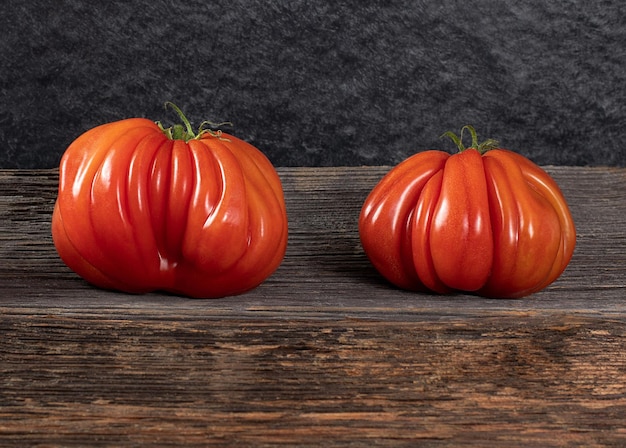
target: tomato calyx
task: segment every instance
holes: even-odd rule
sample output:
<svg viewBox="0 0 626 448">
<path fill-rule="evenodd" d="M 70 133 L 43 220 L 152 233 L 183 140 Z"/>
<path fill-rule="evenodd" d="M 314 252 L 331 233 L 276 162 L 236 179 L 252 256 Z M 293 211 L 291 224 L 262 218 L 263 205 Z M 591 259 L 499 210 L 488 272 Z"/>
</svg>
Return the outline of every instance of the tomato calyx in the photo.
<svg viewBox="0 0 626 448">
<path fill-rule="evenodd" d="M 165 108 L 169 107 L 173 109 L 184 124 L 176 124 L 167 128 L 159 121 L 155 122 L 162 132 L 171 140 L 182 140 L 185 142 L 192 140 L 198 140 L 207 135 L 226 141 L 230 141 L 226 138 L 222 137 L 222 131 L 218 129 L 212 129 L 220 126 L 229 125 L 233 126 L 231 122 L 214 123 L 210 121 L 203 121 L 200 125 L 197 132 L 193 131 L 191 124 L 180 108 L 171 102 L 165 102 Z"/>
<path fill-rule="evenodd" d="M 480 143 L 479 143 L 476 131 L 474 127 L 470 125 L 466 125 L 461 130 L 459 136 L 451 131 L 448 131 L 440 136 L 440 138 L 447 137 L 451 139 L 456 145 L 460 153 L 468 149 L 475 149 L 482 155 L 488 151 L 499 147 L 499 141 L 492 139 L 488 139 Z M 471 138 L 471 145 L 467 148 L 463 143 L 464 131 L 469 131 Z"/>
</svg>

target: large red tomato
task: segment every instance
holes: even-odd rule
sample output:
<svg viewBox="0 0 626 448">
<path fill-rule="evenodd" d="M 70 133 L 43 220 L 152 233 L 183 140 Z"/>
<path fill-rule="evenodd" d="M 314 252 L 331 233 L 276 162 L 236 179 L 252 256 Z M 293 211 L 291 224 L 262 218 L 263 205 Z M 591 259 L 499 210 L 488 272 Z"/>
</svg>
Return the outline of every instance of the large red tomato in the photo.
<svg viewBox="0 0 626 448">
<path fill-rule="evenodd" d="M 59 255 L 68 266 L 87 281 L 102 288 L 138 293 L 160 290 L 196 298 L 213 298 L 242 293 L 257 286 L 276 270 L 284 257 L 287 241 L 287 218 L 281 183 L 273 166 L 259 150 L 234 136 L 204 129 L 204 123 L 196 136 L 181 111 L 172 105 L 186 124 L 165 129 L 159 124 L 143 118 L 132 118 L 98 126 L 81 135 L 68 147 L 61 160 L 58 196 L 52 218 L 52 236 Z"/>
<path fill-rule="evenodd" d="M 434 150 L 417 153 L 392 169 L 374 188 L 364 203 L 359 220 L 360 236 L 364 250 L 376 269 L 393 284 L 405 289 L 449 293 L 457 290 L 498 298 L 519 298 L 541 290 L 558 278 L 572 258 L 576 240 L 575 227 L 565 199 L 555 181 L 544 171 L 525 157 L 505 149 L 493 148 L 496 142 L 490 140 L 479 146 L 473 127 L 464 127 L 472 134 L 472 146 L 466 149 L 462 144 L 463 132 L 460 137 L 450 134 L 459 146 L 460 152 L 454 155 Z"/>
</svg>

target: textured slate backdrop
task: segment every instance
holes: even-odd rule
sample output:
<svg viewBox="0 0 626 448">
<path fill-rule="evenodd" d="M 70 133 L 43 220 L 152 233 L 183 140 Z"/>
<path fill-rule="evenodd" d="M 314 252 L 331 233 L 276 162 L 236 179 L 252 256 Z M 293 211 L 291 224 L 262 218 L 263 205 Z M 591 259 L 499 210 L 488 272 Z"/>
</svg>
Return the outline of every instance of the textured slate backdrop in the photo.
<svg viewBox="0 0 626 448">
<path fill-rule="evenodd" d="M 483 137 L 498 138 L 504 146 L 519 151 L 540 164 L 585 165 L 626 165 L 626 3 L 621 0 L 438 0 L 434 1 L 316 0 L 143 0 L 98 2 L 71 0 L 3 0 L 0 46 L 0 168 L 44 168 L 56 166 L 65 147 L 84 130 L 101 123 L 138 115 L 167 122 L 175 116 L 162 107 L 168 99 L 182 107 L 196 125 L 205 119 L 235 122 L 230 132 L 260 147 L 277 166 L 301 166 L 394 164 L 417 151 L 429 148 L 452 149 L 452 143 L 439 139 L 439 134 L 472 123 Z"/>
</svg>

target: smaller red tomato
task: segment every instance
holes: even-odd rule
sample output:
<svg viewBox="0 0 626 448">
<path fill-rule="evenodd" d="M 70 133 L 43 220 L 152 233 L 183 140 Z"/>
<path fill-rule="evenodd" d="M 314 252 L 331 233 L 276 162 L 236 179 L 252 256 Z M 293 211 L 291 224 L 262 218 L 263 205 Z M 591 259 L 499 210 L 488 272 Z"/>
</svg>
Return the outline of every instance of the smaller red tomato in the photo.
<svg viewBox="0 0 626 448">
<path fill-rule="evenodd" d="M 393 168 L 374 188 L 364 203 L 359 220 L 360 237 L 365 252 L 376 269 L 393 284 L 405 289 L 449 293 L 455 291 L 465 291 L 488 297 L 509 298 L 523 297 L 543 289 L 557 279 L 565 269 L 573 255 L 576 239 L 575 226 L 565 199 L 557 184 L 545 171 L 523 156 L 496 146 L 497 142 L 489 140 L 479 145 L 474 128 L 466 125 L 459 136 L 447 133 L 459 145 L 459 153 L 454 155 L 434 150 L 418 153 Z M 462 142 L 464 129 L 472 134 L 472 147 L 465 148 Z"/>
</svg>

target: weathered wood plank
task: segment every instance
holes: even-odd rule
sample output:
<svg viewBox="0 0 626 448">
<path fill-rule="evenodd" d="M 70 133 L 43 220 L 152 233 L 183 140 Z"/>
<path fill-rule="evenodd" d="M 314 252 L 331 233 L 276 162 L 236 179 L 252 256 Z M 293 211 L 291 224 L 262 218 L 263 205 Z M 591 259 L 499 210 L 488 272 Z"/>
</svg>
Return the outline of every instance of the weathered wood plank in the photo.
<svg viewBox="0 0 626 448">
<path fill-rule="evenodd" d="M 279 308 L 289 315 L 289 310 L 317 314 L 326 306 L 332 315 L 340 309 L 347 309 L 396 313 L 399 309 L 407 311 L 436 308 L 461 313 L 473 313 L 478 310 L 563 309 L 585 312 L 608 311 L 624 312 L 624 289 L 626 285 L 626 169 L 550 167 L 546 168 L 557 179 L 570 203 L 578 234 L 577 248 L 569 267 L 559 280 L 546 290 L 522 301 L 495 301 L 460 295 L 445 297 L 404 293 L 393 288 L 381 279 L 368 262 L 360 246 L 357 230 L 358 213 L 367 193 L 388 168 L 382 167 L 355 168 L 281 168 L 290 222 L 290 237 L 287 255 L 279 270 L 261 287 L 243 296 L 208 303 L 201 301 L 192 304 L 186 299 L 157 294 L 141 297 L 131 297 L 93 289 L 68 270 L 57 257 L 50 236 L 50 215 L 56 193 L 56 171 L 0 171 L 0 289 L 7 292 L 2 304 L 16 306 L 43 303 L 50 304 L 62 297 L 65 307 L 75 303 L 77 308 L 100 306 L 109 301 L 114 308 L 118 302 L 124 308 L 148 302 L 150 307 L 175 305 L 178 309 L 195 308 L 232 309 L 237 316 L 247 310 L 253 313 Z M 346 303 L 346 298 L 358 299 Z"/>
<path fill-rule="evenodd" d="M 49 219 L 56 194 L 57 171 L 0 171 L 0 446 L 416 446 L 565 446 L 626 446 L 626 223 L 626 169 L 546 167 L 563 188 L 577 223 L 578 246 L 569 268 L 553 286 L 529 298 L 515 301 L 489 300 L 463 295 L 442 297 L 398 291 L 380 279 L 363 254 L 356 231 L 358 212 L 367 192 L 389 168 L 383 167 L 353 168 L 281 168 L 290 219 L 290 238 L 287 256 L 276 274 L 256 290 L 238 297 L 212 301 L 188 299 L 156 293 L 139 297 L 94 289 L 75 276 L 59 260 L 51 243 Z"/>
<path fill-rule="evenodd" d="M 327 322 L 297 321 L 252 321 L 157 318 L 150 320 L 58 317 L 54 315 L 2 319 L 2 390 L 0 394 L 0 440 L 17 434 L 16 443 L 31 445 L 71 442 L 92 446 L 152 442 L 160 446 L 203 446 L 209 441 L 236 445 L 273 446 L 371 446 L 421 441 L 431 446 L 506 446 L 621 445 L 626 442 L 624 416 L 626 412 L 626 344 L 624 323 L 566 316 L 546 319 L 515 317 L 419 323 L 347 320 Z"/>
</svg>

